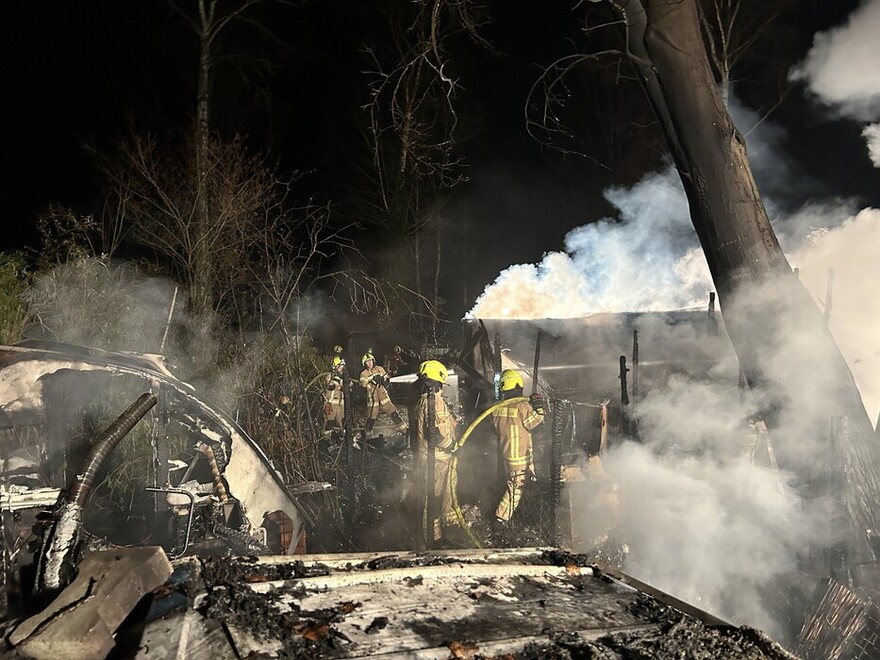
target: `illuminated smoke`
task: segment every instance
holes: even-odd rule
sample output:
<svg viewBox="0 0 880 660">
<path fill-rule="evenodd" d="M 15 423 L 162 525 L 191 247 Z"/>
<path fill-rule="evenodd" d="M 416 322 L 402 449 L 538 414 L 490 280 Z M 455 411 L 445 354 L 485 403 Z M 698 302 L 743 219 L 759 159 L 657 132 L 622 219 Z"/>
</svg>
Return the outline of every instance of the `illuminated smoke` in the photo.
<svg viewBox="0 0 880 660">
<path fill-rule="evenodd" d="M 643 445 L 624 444 L 610 450 L 602 462 L 616 490 L 615 520 L 605 524 L 629 549 L 623 570 L 735 623 L 755 625 L 784 640 L 786 632 L 767 608 L 765 598 L 778 579 L 798 570 L 797 560 L 805 548 L 829 544 L 830 501 L 802 498 L 795 476 L 820 464 L 830 397 L 821 378 L 777 373 L 781 367 L 801 363 L 805 369 L 823 369 L 825 346 L 809 346 L 797 312 L 778 299 L 779 316 L 790 321 L 784 342 L 763 355 L 763 364 L 787 390 L 780 395 L 787 403 L 771 441 L 784 460 L 781 471 L 749 465 L 743 454 L 750 404 L 739 402 L 735 371 L 711 374 L 711 383 L 680 376 L 643 394 L 638 409 Z M 616 189 L 607 195 L 620 210 L 620 222 L 604 220 L 592 229 L 577 228 L 566 237 L 565 251 L 546 256 L 538 266 L 520 265 L 506 270 L 484 292 L 468 316 L 486 318 L 584 317 L 596 312 L 669 309 L 705 303 L 705 291 L 712 287 L 694 235 L 685 231 L 688 214 L 674 172 L 651 175 L 628 191 Z M 873 289 L 880 276 L 880 210 L 859 210 L 846 200 L 811 200 L 817 187 L 786 165 L 777 146 L 761 140 L 762 131 L 746 131 L 753 168 L 783 250 L 822 312 L 829 269 L 835 269 L 829 326 L 853 373 L 870 417 L 876 418 L 880 404 L 880 303 Z M 818 36 L 812 52 L 797 73 L 823 101 L 862 123 L 880 121 L 880 51 L 875 47 L 880 24 L 880 0 L 864 4 L 845 26 Z M 872 163 L 880 165 L 880 129 L 876 123 L 863 129 Z M 751 125 L 735 108 L 732 112 L 740 129 Z M 751 345 L 766 345 L 766 337 L 755 337 Z M 650 343 L 642 344 L 643 357 L 650 355 Z M 668 183 L 663 194 L 657 194 L 661 181 Z M 583 514 L 582 525 L 596 525 Z M 592 502 L 579 504 L 589 512 Z M 679 210 L 667 203 L 676 198 Z"/>
<path fill-rule="evenodd" d="M 813 45 L 806 58 L 792 73 L 792 79 L 804 81 L 812 92 L 824 103 L 842 115 L 861 122 L 875 122 L 880 119 L 880 51 L 877 47 L 877 35 L 880 30 L 880 0 L 868 0 L 849 16 L 847 22 L 843 25 L 815 35 Z M 863 134 L 868 144 L 869 153 L 874 166 L 880 166 L 880 158 L 877 154 L 878 130 L 876 124 L 866 128 Z"/>
<path fill-rule="evenodd" d="M 614 187 L 606 191 L 606 198 L 620 210 L 620 221 L 606 219 L 574 229 L 565 236 L 565 252 L 549 252 L 538 265 L 518 264 L 503 271 L 478 299 L 467 317 L 473 318 L 575 318 L 598 312 L 657 311 L 703 305 L 711 287 L 708 269 L 689 218 L 687 202 L 676 171 L 670 168 L 666 172 L 650 174 L 631 188 Z"/>
<path fill-rule="evenodd" d="M 866 141 L 869 157 L 875 167 L 880 167 L 880 123 L 870 124 L 863 128 L 862 135 Z"/>
<path fill-rule="evenodd" d="M 880 278 L 880 262 L 877 257 L 880 252 L 880 210 L 869 208 L 861 211 L 848 219 L 839 226 L 816 229 L 803 246 L 789 254 L 790 263 L 799 269 L 801 279 L 815 301 L 824 303 L 829 269 L 833 269 L 833 281 L 829 327 L 846 358 L 861 393 L 869 416 L 876 420 L 880 404 L 880 334 L 876 329 L 880 314 L 880 299 L 876 294 L 876 283 Z"/>
</svg>

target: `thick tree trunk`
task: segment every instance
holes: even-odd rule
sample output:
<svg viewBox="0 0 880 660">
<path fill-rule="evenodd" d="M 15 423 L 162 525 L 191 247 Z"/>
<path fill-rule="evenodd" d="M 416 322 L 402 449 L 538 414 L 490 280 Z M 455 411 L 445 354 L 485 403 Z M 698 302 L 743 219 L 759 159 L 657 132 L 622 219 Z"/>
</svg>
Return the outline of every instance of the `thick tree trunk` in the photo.
<svg viewBox="0 0 880 660">
<path fill-rule="evenodd" d="M 774 442 L 780 449 L 780 465 L 799 474 L 801 487 L 809 497 L 832 494 L 830 472 L 837 463 L 845 471 L 843 493 L 849 517 L 849 530 L 843 530 L 852 563 L 870 560 L 865 530 L 880 528 L 880 450 L 851 373 L 812 300 L 792 272 L 773 231 L 750 169 L 745 143 L 726 110 L 711 70 L 702 38 L 695 0 L 611 0 L 625 19 L 631 57 L 665 133 L 689 201 L 691 217 L 703 249 L 722 305 L 724 322 L 743 371 L 769 426 L 776 431 Z M 832 420 L 847 417 L 847 439 L 836 438 L 840 464 L 831 455 L 827 429 L 838 428 Z"/>
</svg>

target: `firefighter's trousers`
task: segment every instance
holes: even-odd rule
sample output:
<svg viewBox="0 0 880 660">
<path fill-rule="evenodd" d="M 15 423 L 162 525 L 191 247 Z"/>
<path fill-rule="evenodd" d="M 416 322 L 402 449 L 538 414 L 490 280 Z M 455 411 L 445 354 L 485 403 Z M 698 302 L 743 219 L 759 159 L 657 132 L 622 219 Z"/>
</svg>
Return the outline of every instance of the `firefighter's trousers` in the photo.
<svg viewBox="0 0 880 660">
<path fill-rule="evenodd" d="M 450 477 L 450 468 L 452 456 L 450 453 L 435 449 L 434 453 L 433 504 L 436 515 L 433 520 L 429 521 L 434 541 L 441 539 L 443 527 L 458 524 L 453 505 Z M 420 500 L 423 504 L 423 520 L 427 522 L 427 473 L 426 454 L 419 451 L 419 460 L 415 477 L 419 483 Z"/>
<path fill-rule="evenodd" d="M 508 523 L 512 517 L 521 500 L 526 480 L 527 470 L 521 469 L 508 469 L 507 479 L 505 485 L 505 489 L 501 499 L 496 509 L 495 517 Z"/>
</svg>

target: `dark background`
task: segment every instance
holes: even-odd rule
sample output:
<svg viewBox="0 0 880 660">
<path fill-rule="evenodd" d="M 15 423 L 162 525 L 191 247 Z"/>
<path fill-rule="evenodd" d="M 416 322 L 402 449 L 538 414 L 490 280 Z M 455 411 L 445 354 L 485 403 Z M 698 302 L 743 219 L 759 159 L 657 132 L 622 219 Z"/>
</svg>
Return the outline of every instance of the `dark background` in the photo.
<svg viewBox="0 0 880 660">
<path fill-rule="evenodd" d="M 35 219 L 51 202 L 67 206 L 81 214 L 100 213 L 102 197 L 93 149 L 106 149 L 131 128 L 163 134 L 189 127 L 194 109 L 197 44 L 194 35 L 164 0 L 94 0 L 80 3 L 35 1 L 3 3 L 0 40 L 3 48 L 6 134 L 0 168 L 0 208 L 4 217 L 3 249 L 38 248 Z M 539 260 L 543 252 L 561 248 L 566 231 L 614 212 L 600 194 L 609 183 L 627 184 L 662 162 L 649 131 L 635 134 L 611 169 L 575 156 L 564 157 L 528 137 L 523 123 L 525 96 L 543 67 L 583 42 L 572 3 L 528 3 L 497 0 L 488 4 L 493 22 L 482 31 L 498 53 L 465 43 L 456 61 L 471 140 L 466 147 L 470 181 L 456 189 L 447 208 L 456 236 L 451 257 L 461 268 L 446 267 L 444 290 L 452 313 L 462 313 L 500 270 L 513 263 Z M 366 94 L 364 44 L 383 38 L 370 1 L 311 0 L 294 7 L 266 3 L 259 16 L 276 38 L 243 35 L 239 49 L 272 62 L 271 70 L 249 70 L 231 62 L 218 69 L 214 90 L 213 128 L 225 134 L 244 133 L 254 148 L 267 151 L 283 171 L 304 173 L 298 194 L 346 208 L 352 183 L 352 153 L 365 148 L 357 128 Z M 877 203 L 876 174 L 866 157 L 859 125 L 833 120 L 794 87 L 771 117 L 786 130 L 782 148 L 819 184 L 815 194 L 853 196 L 866 203 Z M 736 91 L 750 105 L 759 109 L 773 102 L 768 70 L 783 71 L 804 57 L 814 33 L 842 21 L 858 1 L 798 2 L 778 20 L 772 68 L 758 58 L 743 65 L 744 75 Z M 574 89 L 576 107 L 571 110 L 577 141 L 587 150 L 596 147 L 603 117 L 590 118 L 596 94 L 612 94 L 585 73 L 584 84 Z M 630 83 L 623 95 L 642 95 L 637 85 Z M 243 73 L 253 81 L 250 87 L 241 83 Z"/>
</svg>

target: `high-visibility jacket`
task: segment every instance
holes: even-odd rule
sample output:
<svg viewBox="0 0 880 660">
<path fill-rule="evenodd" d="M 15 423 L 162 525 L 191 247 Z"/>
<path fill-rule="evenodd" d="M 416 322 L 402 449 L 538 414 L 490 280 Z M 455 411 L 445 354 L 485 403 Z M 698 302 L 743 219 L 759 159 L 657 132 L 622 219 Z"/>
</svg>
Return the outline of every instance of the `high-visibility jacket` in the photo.
<svg viewBox="0 0 880 660">
<path fill-rule="evenodd" d="M 492 412 L 492 419 L 500 438 L 502 454 L 509 471 L 516 471 L 525 470 L 529 465 L 532 453 L 532 438 L 531 431 L 543 422 L 543 415 L 534 409 L 528 401 L 519 401 L 518 403 L 500 406 Z"/>
<path fill-rule="evenodd" d="M 442 452 L 449 452 L 455 443 L 455 437 L 454 433 L 456 425 L 455 420 L 449 411 L 448 406 L 439 392 L 434 395 L 434 425 L 438 432 L 434 439 L 436 443 L 434 447 Z M 425 432 L 428 414 L 429 398 L 428 393 L 422 393 L 419 400 L 417 417 L 418 421 L 418 436 L 419 450 L 427 454 L 428 440 Z"/>
<path fill-rule="evenodd" d="M 367 409 L 368 417 L 372 419 L 376 419 L 381 411 L 390 415 L 397 410 L 391 400 L 383 381 L 378 384 L 374 382 L 373 376 L 378 375 L 385 377 L 387 372 L 379 365 L 375 365 L 370 369 L 364 368 L 360 374 L 359 381 L 362 387 L 364 387 L 367 393 Z"/>
<path fill-rule="evenodd" d="M 324 394 L 326 403 L 333 404 L 342 404 L 344 401 L 344 391 L 342 378 L 336 374 L 330 373 L 327 377 Z"/>
<path fill-rule="evenodd" d="M 425 490 L 423 485 L 426 475 L 429 448 L 433 443 L 434 469 L 433 489 L 437 504 L 437 517 L 427 523 L 433 528 L 433 539 L 440 539 L 442 526 L 458 524 L 452 502 L 452 490 L 453 486 L 450 482 L 450 466 L 452 455 L 451 450 L 455 442 L 455 420 L 452 416 L 440 392 L 434 394 L 434 406 L 433 419 L 435 431 L 432 444 L 429 440 L 430 432 L 428 428 L 429 396 L 427 392 L 420 395 L 417 408 L 417 426 L 414 476 L 418 484 L 419 491 L 424 495 Z"/>
<path fill-rule="evenodd" d="M 344 428 L 344 418 L 345 398 L 343 381 L 342 377 L 334 373 L 330 373 L 327 378 L 324 391 L 324 397 L 325 401 L 324 410 L 325 425 L 334 420 L 339 428 Z"/>
</svg>

